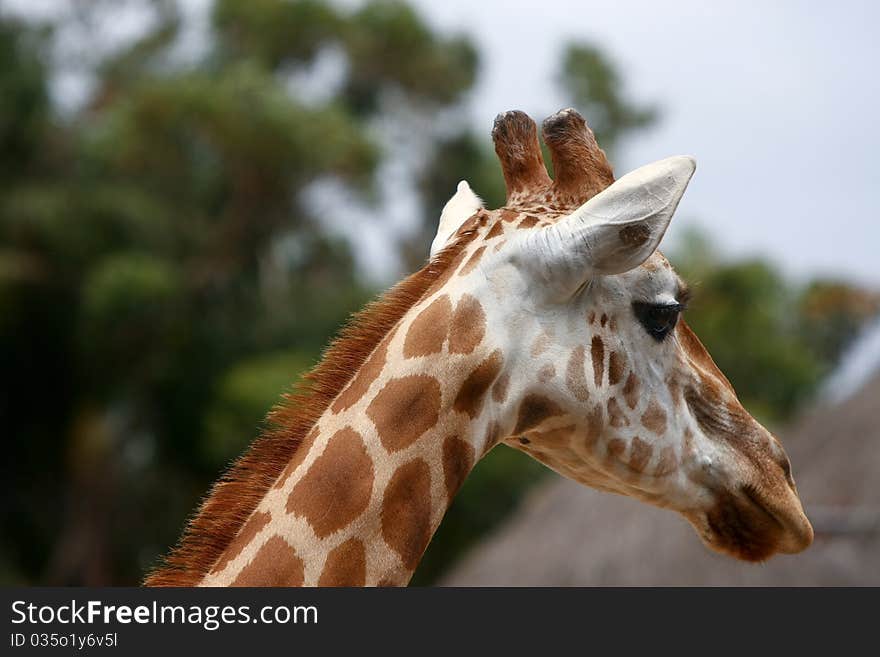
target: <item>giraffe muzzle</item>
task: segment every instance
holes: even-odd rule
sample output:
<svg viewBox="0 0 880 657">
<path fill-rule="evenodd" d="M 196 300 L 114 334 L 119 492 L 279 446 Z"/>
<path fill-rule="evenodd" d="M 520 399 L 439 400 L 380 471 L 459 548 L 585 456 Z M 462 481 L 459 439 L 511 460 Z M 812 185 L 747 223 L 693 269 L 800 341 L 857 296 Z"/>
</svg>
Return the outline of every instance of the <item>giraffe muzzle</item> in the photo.
<svg viewBox="0 0 880 657">
<path fill-rule="evenodd" d="M 717 551 L 745 561 L 761 562 L 778 553 L 793 554 L 803 551 L 813 542 L 813 529 L 793 491 L 781 502 L 766 494 L 756 487 L 747 484 L 739 486 L 735 492 L 717 492 L 715 504 L 699 518 L 689 518 L 707 545 Z"/>
<path fill-rule="evenodd" d="M 786 554 L 795 554 L 804 550 L 812 544 L 814 534 L 812 526 L 804 512 L 800 501 L 793 488 L 787 488 L 785 497 L 781 504 L 770 498 L 762 497 L 754 488 L 747 486 L 743 488 L 743 493 L 751 503 L 765 512 L 783 529 L 777 547 L 777 551 Z"/>
</svg>

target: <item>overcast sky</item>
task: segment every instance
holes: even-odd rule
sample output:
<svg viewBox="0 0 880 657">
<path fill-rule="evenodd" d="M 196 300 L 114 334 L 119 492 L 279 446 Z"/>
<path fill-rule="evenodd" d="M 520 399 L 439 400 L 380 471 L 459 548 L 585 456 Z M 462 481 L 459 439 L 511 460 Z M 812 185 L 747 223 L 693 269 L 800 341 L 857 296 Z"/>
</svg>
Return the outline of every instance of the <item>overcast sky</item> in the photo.
<svg viewBox="0 0 880 657">
<path fill-rule="evenodd" d="M 659 124 L 622 144 L 615 167 L 618 176 L 642 164 L 674 154 L 692 154 L 699 166 L 666 240 L 674 241 L 686 222 L 703 225 L 726 255 L 758 254 L 770 256 L 788 273 L 801 278 L 818 274 L 839 275 L 880 287 L 880 215 L 878 199 L 880 180 L 878 121 L 880 117 L 880 37 L 880 2 L 731 2 L 542 0 L 536 3 L 493 0 L 412 0 L 435 29 L 470 34 L 481 51 L 483 68 L 467 108 L 488 142 L 493 118 L 500 111 L 516 108 L 528 111 L 539 121 L 565 104 L 555 79 L 565 42 L 575 39 L 597 42 L 619 66 L 630 96 L 638 101 L 657 104 L 663 113 Z M 55 0 L 0 0 L 2 4 L 48 16 L 67 4 Z M 392 251 L 389 242 L 376 232 L 369 241 L 374 269 L 388 263 Z M 398 227 L 415 213 L 412 200 L 398 199 L 385 214 Z M 135 13 L 127 20 L 113 19 L 116 36 L 137 32 L 142 22 Z M 185 0 L 191 17 L 202 18 L 208 0 Z M 75 96 L 77 84 L 64 93 Z"/>
<path fill-rule="evenodd" d="M 662 118 L 658 126 L 624 143 L 615 169 L 618 176 L 642 164 L 674 154 L 694 154 L 698 169 L 668 234 L 673 240 L 683 220 L 703 224 L 727 254 L 768 254 L 797 277 L 820 273 L 843 275 L 880 286 L 880 162 L 880 72 L 880 2 L 692 2 L 547 0 L 526 3 L 483 0 L 414 0 L 431 22 L 440 29 L 470 33 L 482 51 L 484 67 L 470 108 L 478 125 L 488 137 L 494 115 L 504 109 L 523 108 L 539 121 L 564 103 L 554 79 L 565 41 L 584 38 L 600 44 L 618 64 L 632 98 L 661 105 Z"/>
</svg>

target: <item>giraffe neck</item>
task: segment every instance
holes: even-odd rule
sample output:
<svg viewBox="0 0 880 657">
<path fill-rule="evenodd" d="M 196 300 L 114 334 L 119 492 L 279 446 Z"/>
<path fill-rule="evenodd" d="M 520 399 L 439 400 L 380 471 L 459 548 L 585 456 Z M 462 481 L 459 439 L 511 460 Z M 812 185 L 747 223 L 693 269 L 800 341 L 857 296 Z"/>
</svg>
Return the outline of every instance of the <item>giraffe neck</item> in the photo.
<svg viewBox="0 0 880 657">
<path fill-rule="evenodd" d="M 479 303 L 466 295 L 454 300 L 446 294 L 434 294 L 413 308 L 377 347 L 348 385 L 318 420 L 280 476 L 203 581 L 201 585 L 406 585 L 454 496 L 477 460 L 503 435 L 499 405 L 504 397 L 501 353 L 485 339 L 485 318 Z"/>
</svg>

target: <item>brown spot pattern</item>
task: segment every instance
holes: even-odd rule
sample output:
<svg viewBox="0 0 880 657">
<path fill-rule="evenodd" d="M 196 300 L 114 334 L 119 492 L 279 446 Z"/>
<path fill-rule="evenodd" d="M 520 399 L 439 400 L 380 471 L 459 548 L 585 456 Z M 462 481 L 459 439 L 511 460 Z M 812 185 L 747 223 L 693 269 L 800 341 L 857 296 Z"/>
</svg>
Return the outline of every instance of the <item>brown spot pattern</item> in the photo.
<svg viewBox="0 0 880 657">
<path fill-rule="evenodd" d="M 683 400 L 682 395 L 682 390 L 680 385 L 676 382 L 668 382 L 668 389 L 675 408 L 677 408 L 681 405 Z"/>
<path fill-rule="evenodd" d="M 512 222 L 516 220 L 520 215 L 520 213 L 506 208 L 501 211 L 501 220 L 508 222 Z"/>
<path fill-rule="evenodd" d="M 629 422 L 615 399 L 612 398 L 607 401 L 607 408 L 609 420 L 609 424 L 613 427 L 618 428 L 629 426 Z"/>
<path fill-rule="evenodd" d="M 460 226 L 456 232 L 457 237 L 467 235 L 475 237 L 477 229 L 485 224 L 486 218 L 486 214 L 482 209 L 470 217 Z"/>
<path fill-rule="evenodd" d="M 666 413 L 655 400 L 652 400 L 642 417 L 641 422 L 643 426 L 658 435 L 662 435 L 666 430 L 667 418 Z"/>
<path fill-rule="evenodd" d="M 435 354 L 441 351 L 447 335 L 452 312 L 452 305 L 447 295 L 443 295 L 435 300 L 416 317 L 407 332 L 403 347 L 403 354 L 405 358 L 410 358 Z"/>
<path fill-rule="evenodd" d="M 288 479 L 305 459 L 312 447 L 316 438 L 319 433 L 318 425 L 315 425 L 312 429 L 306 436 L 297 448 L 285 469 L 279 477 L 274 486 L 275 489 L 283 487 L 285 483 Z"/>
<path fill-rule="evenodd" d="M 622 458 L 626 448 L 626 443 L 622 439 L 614 438 L 607 442 L 607 450 L 609 455 L 622 462 Z"/>
<path fill-rule="evenodd" d="M 430 469 L 423 459 L 415 459 L 397 468 L 385 491 L 381 516 L 382 535 L 386 542 L 400 557 L 404 565 L 410 570 L 414 570 L 431 538 Z"/>
<path fill-rule="evenodd" d="M 472 419 L 478 415 L 482 409 L 484 399 L 490 387 L 497 377 L 503 364 L 501 350 L 496 350 L 475 368 L 464 381 L 454 402 L 453 406 L 456 411 L 465 413 Z"/>
<path fill-rule="evenodd" d="M 463 261 L 467 254 L 467 249 L 462 249 L 450 262 L 448 266 L 437 278 L 427 291 L 425 296 L 428 296 L 444 287 L 449 280 L 455 273 Z M 472 241 L 475 234 L 473 234 L 468 238 L 463 238 L 468 242 Z"/>
<path fill-rule="evenodd" d="M 600 336 L 593 336 L 591 343 L 591 356 L 594 374 L 594 382 L 597 389 L 601 387 L 602 379 L 604 368 L 604 346 Z"/>
<path fill-rule="evenodd" d="M 449 338 L 449 353 L 464 354 L 469 354 L 478 346 L 484 337 L 486 320 L 483 310 L 480 304 L 473 296 L 464 294 L 457 305 L 452 320 Z"/>
<path fill-rule="evenodd" d="M 536 338 L 531 347 L 531 354 L 533 357 L 537 357 L 545 351 L 550 344 L 551 340 L 550 336 L 546 333 L 543 333 Z"/>
<path fill-rule="evenodd" d="M 443 467 L 445 484 L 449 503 L 451 503 L 473 466 L 474 462 L 474 449 L 468 442 L 456 436 L 448 436 L 443 443 Z"/>
<path fill-rule="evenodd" d="M 439 383 L 435 378 L 425 375 L 412 375 L 389 380 L 367 407 L 366 414 L 373 421 L 383 446 L 391 452 L 406 448 L 437 423 L 441 401 L 441 391 Z"/>
<path fill-rule="evenodd" d="M 587 422 L 584 439 L 584 443 L 588 448 L 592 449 L 597 443 L 602 434 L 604 417 L 603 408 L 600 404 L 594 404 L 591 411 L 587 417 Z"/>
<path fill-rule="evenodd" d="M 367 453 L 364 442 L 359 433 L 347 427 L 335 433 L 330 439 L 324 451 L 294 487 L 288 498 L 287 511 L 307 520 L 318 538 L 323 538 L 344 527 L 363 513 L 369 502 L 372 491 L 374 476 L 372 460 Z"/>
<path fill-rule="evenodd" d="M 459 272 L 459 275 L 463 276 L 468 274 L 475 268 L 485 251 L 486 246 L 481 246 L 476 249 Z"/>
<path fill-rule="evenodd" d="M 568 387 L 577 400 L 582 401 L 587 401 L 589 394 L 584 373 L 585 359 L 585 347 L 578 345 L 572 352 L 569 358 L 566 371 L 566 382 Z"/>
<path fill-rule="evenodd" d="M 640 473 L 644 471 L 653 454 L 653 447 L 647 442 L 637 436 L 633 438 L 631 445 L 631 451 L 629 461 L 629 467 L 636 472 Z"/>
<path fill-rule="evenodd" d="M 243 569 L 232 583 L 232 587 L 291 587 L 302 586 L 304 578 L 304 567 L 303 562 L 296 554 L 294 549 L 280 536 L 275 536 L 270 538 L 260 549 L 249 564 Z"/>
<path fill-rule="evenodd" d="M 510 379 L 509 374 L 505 373 L 499 376 L 492 388 L 492 398 L 497 403 L 503 403 L 506 399 Z"/>
<path fill-rule="evenodd" d="M 639 380 L 632 371 L 627 379 L 622 392 L 625 400 L 628 406 L 633 410 L 637 406 L 639 397 Z"/>
<path fill-rule="evenodd" d="M 234 560 L 241 552 L 269 522 L 271 518 L 270 513 L 258 512 L 254 512 L 214 566 L 210 572 L 217 573 L 222 571 L 230 561 Z"/>
<path fill-rule="evenodd" d="M 694 442 L 694 434 L 690 428 L 685 428 L 684 437 L 682 447 L 682 461 L 688 458 L 693 458 L 696 452 Z"/>
<path fill-rule="evenodd" d="M 329 553 L 318 581 L 318 587 L 361 587 L 365 585 L 366 577 L 366 556 L 365 547 L 362 541 L 352 538 L 339 545 Z"/>
<path fill-rule="evenodd" d="M 563 410 L 553 401 L 541 395 L 530 393 L 525 396 L 519 407 L 518 416 L 516 426 L 513 432 L 515 434 L 523 433 L 537 426 L 547 418 L 558 416 L 563 414 Z"/>
<path fill-rule="evenodd" d="M 332 404 L 331 410 L 336 413 L 346 410 L 358 402 L 381 373 L 386 361 L 388 347 L 397 329 L 393 329 L 389 334 L 377 347 L 357 373 L 354 378 Z"/>
<path fill-rule="evenodd" d="M 650 238 L 650 229 L 645 225 L 641 223 L 630 225 L 620 229 L 619 234 L 619 238 L 624 245 L 631 247 L 640 247 Z"/>
<path fill-rule="evenodd" d="M 490 423 L 485 436 L 483 454 L 488 453 L 497 443 L 500 437 L 501 431 L 500 427 L 497 422 L 494 421 Z"/>
<path fill-rule="evenodd" d="M 538 218 L 534 216 L 530 215 L 524 218 L 517 226 L 518 229 L 526 229 L 534 227 L 538 222 Z"/>
<path fill-rule="evenodd" d="M 621 381 L 625 367 L 624 359 L 617 351 L 612 351 L 609 356 L 609 385 L 615 385 Z"/>
<path fill-rule="evenodd" d="M 492 227 L 486 235 L 485 239 L 488 240 L 503 234 L 503 226 L 502 222 L 498 221 Z"/>
<path fill-rule="evenodd" d="M 654 469 L 654 475 L 661 476 L 667 474 L 673 471 L 677 464 L 674 447 L 670 446 L 666 446 L 661 451 L 659 459 Z"/>
<path fill-rule="evenodd" d="M 538 378 L 539 382 L 544 383 L 548 382 L 555 377 L 556 373 L 555 367 L 551 364 L 545 364 L 538 372 Z"/>
</svg>

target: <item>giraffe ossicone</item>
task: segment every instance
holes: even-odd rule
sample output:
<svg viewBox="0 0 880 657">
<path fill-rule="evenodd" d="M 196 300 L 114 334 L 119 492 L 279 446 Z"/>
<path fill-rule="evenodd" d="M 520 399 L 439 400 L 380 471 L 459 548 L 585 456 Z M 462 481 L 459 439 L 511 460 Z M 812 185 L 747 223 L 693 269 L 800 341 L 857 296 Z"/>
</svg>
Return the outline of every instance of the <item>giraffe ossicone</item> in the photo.
<svg viewBox="0 0 880 657">
<path fill-rule="evenodd" d="M 806 549 L 814 536 L 796 491 L 788 459 L 780 443 L 743 408 L 730 384 L 682 318 L 689 290 L 657 249 L 695 168 L 691 157 L 674 157 L 643 167 L 615 182 L 612 170 L 581 115 L 566 109 L 543 122 L 543 137 L 552 156 L 556 180 L 546 173 L 534 121 L 520 111 L 498 115 L 492 133 L 508 190 L 506 206 L 488 211 L 464 180 L 445 207 L 427 265 L 363 311 L 330 347 L 299 393 L 269 414 L 272 426 L 216 485 L 164 565 L 146 579 L 149 585 L 406 585 L 464 479 L 484 454 L 500 443 L 524 452 L 563 475 L 594 488 L 626 495 L 682 513 L 708 547 L 749 562 Z"/>
</svg>

